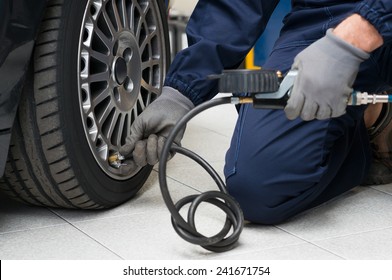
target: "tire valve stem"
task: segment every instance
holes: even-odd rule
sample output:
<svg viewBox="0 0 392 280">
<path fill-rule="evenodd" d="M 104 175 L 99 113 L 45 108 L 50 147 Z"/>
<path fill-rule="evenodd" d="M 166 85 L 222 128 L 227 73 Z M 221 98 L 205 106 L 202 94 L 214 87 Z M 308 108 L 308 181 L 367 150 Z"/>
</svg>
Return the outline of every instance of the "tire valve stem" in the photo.
<svg viewBox="0 0 392 280">
<path fill-rule="evenodd" d="M 114 153 L 108 157 L 108 159 L 109 165 L 117 169 L 124 165 L 128 165 L 127 164 L 122 162 L 125 160 L 125 157 L 118 152 L 116 152 Z"/>
</svg>

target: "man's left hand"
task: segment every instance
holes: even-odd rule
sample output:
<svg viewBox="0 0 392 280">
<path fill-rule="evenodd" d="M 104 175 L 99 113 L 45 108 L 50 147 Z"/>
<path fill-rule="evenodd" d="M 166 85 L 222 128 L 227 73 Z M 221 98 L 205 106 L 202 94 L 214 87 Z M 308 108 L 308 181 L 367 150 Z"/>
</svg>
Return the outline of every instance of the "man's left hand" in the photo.
<svg viewBox="0 0 392 280">
<path fill-rule="evenodd" d="M 286 116 L 290 119 L 294 119 L 300 116 L 305 121 L 316 119 L 324 119 L 341 116 L 345 113 L 348 99 L 352 91 L 352 86 L 359 70 L 360 63 L 369 58 L 368 53 L 351 45 L 333 34 L 332 29 L 329 29 L 324 37 L 315 42 L 298 54 L 295 59 L 291 69 L 299 71 L 285 110 Z"/>
</svg>

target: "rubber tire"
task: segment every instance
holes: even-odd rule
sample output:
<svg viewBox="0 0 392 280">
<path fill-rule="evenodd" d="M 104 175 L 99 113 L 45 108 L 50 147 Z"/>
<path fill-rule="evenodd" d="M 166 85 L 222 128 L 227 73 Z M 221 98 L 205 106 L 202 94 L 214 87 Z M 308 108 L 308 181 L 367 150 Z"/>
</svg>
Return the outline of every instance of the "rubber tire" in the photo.
<svg viewBox="0 0 392 280">
<path fill-rule="evenodd" d="M 25 86 L 13 132 L 5 173 L 0 183 L 1 190 L 11 197 L 28 204 L 64 208 L 96 209 L 113 207 L 127 201 L 137 193 L 143 185 L 151 172 L 152 167 L 148 166 L 144 168 L 129 180 L 121 181 L 115 180 L 106 175 L 98 165 L 90 151 L 83 128 L 79 106 L 78 91 L 77 80 L 77 63 L 79 32 L 87 0 L 49 0 L 36 43 L 34 58 L 27 82 Z M 168 41 L 168 29 L 165 14 L 166 10 L 164 1 L 158 1 L 161 12 L 161 17 L 165 31 L 166 52 L 167 65 L 169 65 L 170 57 Z"/>
</svg>

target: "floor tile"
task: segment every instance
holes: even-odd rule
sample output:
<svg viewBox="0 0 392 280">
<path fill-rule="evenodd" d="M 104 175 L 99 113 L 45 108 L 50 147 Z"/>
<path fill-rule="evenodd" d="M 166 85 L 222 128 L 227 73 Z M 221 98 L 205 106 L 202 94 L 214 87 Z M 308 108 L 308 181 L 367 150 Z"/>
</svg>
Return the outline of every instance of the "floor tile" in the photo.
<svg viewBox="0 0 392 280">
<path fill-rule="evenodd" d="M 178 236 L 172 227 L 169 214 L 166 210 L 160 212 L 152 213 L 138 214 L 94 221 L 76 222 L 75 226 L 113 251 L 125 259 L 203 259 L 211 257 L 220 257 L 231 254 L 232 252 L 241 253 L 250 252 L 263 249 L 303 243 L 303 241 L 272 226 L 265 227 L 249 225 L 244 230 L 241 236 L 237 247 L 232 251 L 218 255 L 210 252 L 196 245 L 191 244 L 185 241 Z M 196 226 L 199 231 L 208 236 L 215 234 L 221 229 L 224 219 L 217 219 L 211 210 L 201 210 L 197 213 Z"/>
<path fill-rule="evenodd" d="M 75 226 L 110 249 L 125 259 L 169 259 L 176 258 L 177 253 L 192 247 L 180 239 L 175 238 L 176 233 L 172 229 L 168 212 L 161 211 L 161 212 L 138 214 L 91 221 L 79 222 L 75 223 Z"/>
<path fill-rule="evenodd" d="M 386 185 L 372 186 L 370 187 L 372 188 L 388 194 L 392 195 L 392 184 L 384 184 Z"/>
<path fill-rule="evenodd" d="M 213 259 L 229 259 L 238 255 L 246 256 L 247 255 L 252 255 L 249 259 L 258 259 L 257 255 L 253 256 L 256 252 L 260 251 L 269 250 L 274 250 L 286 246 L 305 244 L 304 241 L 273 226 L 264 226 L 260 225 L 246 224 L 241 234 L 238 242 L 238 246 L 230 251 L 224 253 L 218 254 L 212 254 L 209 256 Z"/>
<path fill-rule="evenodd" d="M 213 131 L 211 131 L 205 128 L 199 127 L 196 129 L 191 129 L 194 127 L 189 127 L 189 130 L 187 130 L 181 143 L 183 147 L 199 155 L 203 158 L 209 162 L 220 161 L 224 161 L 226 153 L 229 147 L 230 141 L 230 137 L 224 136 Z M 193 161 L 184 160 L 184 156 L 178 157 L 176 155 L 170 162 L 173 166 L 173 164 L 182 166 L 187 165 Z"/>
<path fill-rule="evenodd" d="M 101 219 L 144 213 L 156 212 L 157 210 L 162 211 L 167 211 L 166 207 L 164 203 L 159 185 L 157 173 L 156 171 L 152 171 L 151 175 L 142 189 L 136 196 L 127 202 L 115 208 L 107 210 L 78 210 L 56 209 L 51 210 L 68 221 L 72 222 Z M 168 178 L 169 189 L 174 201 L 176 201 L 186 195 L 195 193 L 195 191 L 186 186 Z"/>
<path fill-rule="evenodd" d="M 19 260 L 88 260 L 106 259 L 109 260 L 120 259 L 118 256 L 70 225 L 62 225 L 43 228 L 4 234 L 0 234 L 0 259 L 5 260 L 10 260 L 14 259 Z"/>
<path fill-rule="evenodd" d="M 335 238 L 332 238 L 314 242 L 319 246 L 335 253 L 347 259 L 354 260 L 392 260 L 392 228 L 385 229 L 377 230 Z"/>
<path fill-rule="evenodd" d="M 217 133 L 231 138 L 237 120 L 238 114 L 234 105 L 224 104 L 226 105 L 220 105 L 209 109 L 202 112 L 196 116 L 191 120 L 190 125 L 196 125 L 207 129 Z M 221 97 L 228 96 L 227 94 L 223 95 L 223 94 L 216 97 Z"/>
<path fill-rule="evenodd" d="M 196 163 L 184 166 L 172 165 L 168 165 L 167 172 L 167 176 L 177 181 L 196 189 L 201 191 L 214 190 L 219 190 L 218 186 L 211 176 L 201 166 Z M 209 163 L 217 173 L 221 179 L 224 184 L 225 182 L 225 178 L 223 174 L 223 170 L 224 162 L 209 162 Z"/>
<path fill-rule="evenodd" d="M 321 240 L 329 238 L 364 232 L 376 229 L 384 228 L 392 226 L 392 196 L 380 192 L 369 188 L 363 188 L 359 187 L 349 192 L 337 199 L 300 215 L 283 224 L 279 225 L 280 228 L 301 238 L 312 241 L 317 240 Z"/>
<path fill-rule="evenodd" d="M 232 255 L 227 256 L 221 259 L 225 259 L 236 260 L 234 259 L 243 260 L 336 260 L 343 259 L 338 256 L 314 245 L 307 243 L 302 244 L 293 245 L 270 249 L 244 254 Z"/>
<path fill-rule="evenodd" d="M 25 230 L 39 228 L 54 225 L 67 224 L 64 220 L 53 214 L 52 212 L 45 208 L 40 207 L 28 206 L 0 195 L 0 233 L 4 233 Z"/>
</svg>

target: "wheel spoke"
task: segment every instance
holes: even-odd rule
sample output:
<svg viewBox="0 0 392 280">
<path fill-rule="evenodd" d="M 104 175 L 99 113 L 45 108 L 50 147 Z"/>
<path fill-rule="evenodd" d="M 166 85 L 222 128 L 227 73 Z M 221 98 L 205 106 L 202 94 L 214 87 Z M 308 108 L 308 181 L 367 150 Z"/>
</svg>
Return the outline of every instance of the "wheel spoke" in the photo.
<svg viewBox="0 0 392 280">
<path fill-rule="evenodd" d="M 117 120 L 119 123 L 118 128 L 119 128 L 117 132 L 116 139 L 116 143 L 115 143 L 118 147 L 122 146 L 122 136 L 124 132 L 124 129 L 126 133 L 126 129 L 125 124 L 126 116 L 124 114 L 120 114 L 118 120 Z"/>
<path fill-rule="evenodd" d="M 97 149 L 97 151 L 99 155 L 102 160 L 106 161 L 108 157 L 108 147 L 107 145 L 103 145 Z"/>
<path fill-rule="evenodd" d="M 144 101 L 145 105 L 146 106 L 147 106 L 151 103 L 152 97 L 153 92 L 149 92 L 144 96 L 145 102 Z M 157 96 L 157 93 L 154 93 L 155 96 Z"/>
<path fill-rule="evenodd" d="M 103 123 L 105 122 L 111 113 L 114 107 L 113 101 L 111 99 L 110 101 L 106 107 L 105 107 L 103 112 L 101 116 L 98 116 L 98 122 L 102 124 Z"/>
<path fill-rule="evenodd" d="M 91 125 L 93 126 L 88 129 L 88 132 L 91 138 L 94 143 L 97 141 L 98 135 L 98 130 L 96 125 Z M 93 118 L 93 113 L 91 112 L 87 113 L 89 114 L 89 118 Z"/>
<path fill-rule="evenodd" d="M 141 84 L 143 88 L 147 90 L 148 92 L 152 92 L 158 95 L 159 93 L 159 89 L 155 87 L 149 83 L 147 82 L 143 79 Z"/>
<path fill-rule="evenodd" d="M 124 28 L 125 28 L 129 27 L 128 10 L 127 3 L 126 5 L 126 0 L 121 0 L 121 11 L 123 20 L 123 24 Z"/>
<path fill-rule="evenodd" d="M 109 96 L 110 92 L 110 91 L 107 87 L 105 90 L 101 92 L 97 95 L 95 97 L 92 101 L 92 106 L 95 107 L 99 104 L 100 104 Z"/>
<path fill-rule="evenodd" d="M 135 104 L 135 105 L 131 112 L 132 116 L 134 120 L 139 116 L 141 112 L 140 113 L 137 107 L 137 104 Z"/>
<path fill-rule="evenodd" d="M 117 4 L 115 0 L 112 0 L 112 6 L 115 19 L 115 20 L 117 27 L 117 31 L 122 30 L 125 25 L 124 25 L 120 16 L 120 12 L 117 6 Z"/>
<path fill-rule="evenodd" d="M 147 15 L 148 11 L 149 13 L 151 3 L 149 2 L 151 1 L 145 1 L 147 2 L 143 2 L 145 3 L 143 13 L 144 11 L 144 17 L 143 17 L 144 19 L 146 14 Z"/>
<path fill-rule="evenodd" d="M 157 32 L 155 29 L 154 31 L 147 35 L 144 39 L 140 46 L 141 53 L 143 53 L 143 52 L 146 47 L 147 46 L 152 42 L 154 38 L 157 34 Z"/>
<path fill-rule="evenodd" d="M 132 14 L 131 12 L 132 20 L 132 25 L 131 30 L 133 30 L 136 37 L 137 39 L 137 29 L 141 28 L 140 27 L 140 21 L 142 13 L 142 9 L 138 1 L 136 0 L 134 0 L 132 3 Z"/>
<path fill-rule="evenodd" d="M 109 38 L 103 33 L 101 29 L 96 26 L 94 29 L 94 31 L 98 37 L 107 48 L 107 49 L 111 49 L 111 48 L 113 44 L 110 38 Z"/>
<path fill-rule="evenodd" d="M 145 104 L 143 99 L 141 95 L 139 95 L 137 102 L 139 106 L 139 107 L 143 112 L 146 107 L 146 104 Z"/>
<path fill-rule="evenodd" d="M 112 22 L 112 21 L 109 16 L 105 8 L 102 13 L 104 19 L 107 26 L 112 37 L 115 37 L 115 35 L 117 32 L 117 31 Z"/>
<path fill-rule="evenodd" d="M 138 29 L 135 32 L 135 37 L 138 38 L 136 39 L 140 41 L 140 39 L 142 28 L 143 19 L 141 16 L 138 20 L 137 18 L 137 23 L 135 27 Z"/>
<path fill-rule="evenodd" d="M 89 51 L 90 56 L 101 62 L 106 65 L 110 64 L 109 63 L 109 56 L 105 54 L 95 51 L 91 49 Z"/>
<path fill-rule="evenodd" d="M 162 62 L 158 59 L 149 59 L 149 60 L 142 62 L 142 70 L 144 70 L 148 68 L 153 68 L 155 66 L 160 64 Z"/>
<path fill-rule="evenodd" d="M 119 118 L 120 114 L 116 109 L 114 112 L 114 114 L 109 123 L 109 128 L 107 128 L 107 136 L 106 134 L 107 139 L 112 139 L 113 133 L 114 133 L 118 118 Z"/>
<path fill-rule="evenodd" d="M 130 4 L 128 16 L 129 21 L 129 25 L 127 27 L 133 32 L 135 28 L 135 21 L 134 23 L 135 17 L 135 12 L 136 10 L 135 1 L 131 1 L 133 2 Z"/>
<path fill-rule="evenodd" d="M 91 75 L 87 77 L 87 79 L 89 83 L 100 82 L 105 82 L 109 80 L 110 79 L 110 75 L 108 69 L 107 71 L 99 73 L 93 74 L 89 74 Z"/>
<path fill-rule="evenodd" d="M 141 33 L 144 27 L 143 25 L 145 22 L 145 12 L 142 6 L 138 3 L 137 2 L 136 7 L 138 11 L 139 17 L 137 18 L 135 18 L 135 36 L 138 41 L 140 41 L 140 39 Z"/>
</svg>

